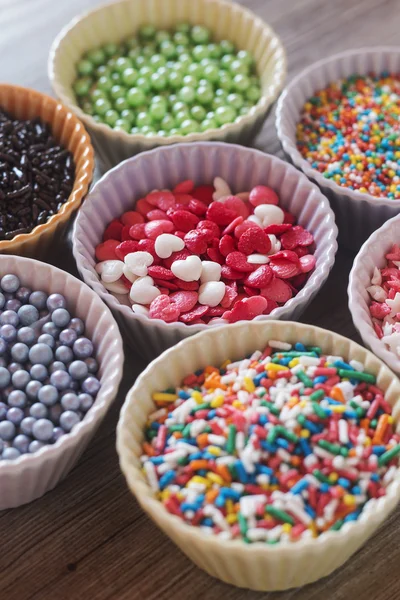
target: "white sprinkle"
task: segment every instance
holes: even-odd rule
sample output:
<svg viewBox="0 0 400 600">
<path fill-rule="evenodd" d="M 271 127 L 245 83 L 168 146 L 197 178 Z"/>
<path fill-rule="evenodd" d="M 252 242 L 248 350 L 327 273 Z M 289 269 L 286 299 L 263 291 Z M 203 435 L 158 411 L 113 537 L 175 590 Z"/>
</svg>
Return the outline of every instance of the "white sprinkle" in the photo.
<svg viewBox="0 0 400 600">
<path fill-rule="evenodd" d="M 268 345 L 272 348 L 279 350 L 285 351 L 289 351 L 292 347 L 292 345 L 281 341 L 273 340 L 269 340 Z"/>
<path fill-rule="evenodd" d="M 256 510 L 259 504 L 265 504 L 265 496 L 260 494 L 249 496 L 245 496 L 241 497 L 239 501 L 240 507 L 240 513 L 246 518 L 256 514 Z"/>
<path fill-rule="evenodd" d="M 154 492 L 158 492 L 159 491 L 159 487 L 158 480 L 154 464 L 150 461 L 147 461 L 144 465 L 144 470 L 149 484 L 151 488 Z"/>
<path fill-rule="evenodd" d="M 269 532 L 267 529 L 257 528 L 250 528 L 252 529 L 248 529 L 246 535 L 248 539 L 254 542 L 259 541 L 264 541 L 268 539 L 268 536 Z"/>
<path fill-rule="evenodd" d="M 349 442 L 348 429 L 348 424 L 346 420 L 344 419 L 340 419 L 338 423 L 338 426 L 339 440 L 341 444 L 346 444 Z"/>
</svg>

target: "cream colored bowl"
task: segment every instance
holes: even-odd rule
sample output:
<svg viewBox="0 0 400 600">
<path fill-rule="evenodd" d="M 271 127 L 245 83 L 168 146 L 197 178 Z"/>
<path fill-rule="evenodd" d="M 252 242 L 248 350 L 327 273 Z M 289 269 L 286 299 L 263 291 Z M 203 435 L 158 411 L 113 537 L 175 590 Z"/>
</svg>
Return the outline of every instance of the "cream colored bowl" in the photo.
<svg viewBox="0 0 400 600">
<path fill-rule="evenodd" d="M 181 142 L 216 140 L 247 144 L 259 132 L 271 106 L 281 91 L 286 74 L 286 56 L 281 41 L 271 28 L 258 17 L 234 2 L 223 0 L 122 0 L 101 6 L 74 19 L 62 30 L 53 43 L 48 61 L 48 73 L 55 93 L 85 124 L 89 130 L 97 153 L 106 169 L 133 155 L 157 146 Z M 230 39 L 238 48 L 250 51 L 255 58 L 262 88 L 262 97 L 247 115 L 240 117 L 236 122 L 200 133 L 165 137 L 156 136 L 148 137 L 142 134 L 129 134 L 122 131 L 115 131 L 106 125 L 97 123 L 91 116 L 83 112 L 77 105 L 72 86 L 75 76 L 75 65 L 85 51 L 109 42 L 118 42 L 132 34 L 143 24 L 150 23 L 159 28 L 168 28 L 180 22 L 202 24 L 210 28 L 216 39 Z"/>
<path fill-rule="evenodd" d="M 338 532 L 328 531 L 315 539 L 301 540 L 295 543 L 281 543 L 271 547 L 261 543 L 246 544 L 239 540 L 229 541 L 207 535 L 197 528 L 184 523 L 179 517 L 170 514 L 154 496 L 143 475 L 140 461 L 143 432 L 148 415 L 156 409 L 151 396 L 155 392 L 179 385 L 185 376 L 207 365 L 220 365 L 228 358 L 236 360 L 258 350 L 263 350 L 270 339 L 293 343 L 298 341 L 311 346 L 320 346 L 324 353 L 342 356 L 348 360 L 354 359 L 364 363 L 366 370 L 377 376 L 377 385 L 384 390 L 386 400 L 394 407 L 393 415 L 398 423 L 400 412 L 400 382 L 384 363 L 363 347 L 335 333 L 312 326 L 290 322 L 270 321 L 243 323 L 209 330 L 187 339 L 161 355 L 141 374 L 128 394 L 122 409 L 117 430 L 117 447 L 121 466 L 130 489 L 144 510 L 193 562 L 213 576 L 236 586 L 266 591 L 286 589 L 305 585 L 326 576 L 339 567 L 366 542 L 393 510 L 400 499 L 400 469 L 388 487 L 386 496 L 380 498 L 363 511 L 357 521 L 345 523 Z"/>
</svg>

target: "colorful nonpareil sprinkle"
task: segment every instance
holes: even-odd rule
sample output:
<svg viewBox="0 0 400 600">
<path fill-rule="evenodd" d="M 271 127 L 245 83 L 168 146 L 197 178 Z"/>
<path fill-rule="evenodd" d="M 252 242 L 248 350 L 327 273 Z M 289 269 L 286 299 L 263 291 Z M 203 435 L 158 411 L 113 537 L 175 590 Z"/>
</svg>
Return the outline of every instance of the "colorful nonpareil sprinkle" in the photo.
<svg viewBox="0 0 400 600">
<path fill-rule="evenodd" d="M 383 73 L 379 75 L 372 74 L 365 76 L 356 75 L 331 84 L 311 97 L 304 106 L 300 121 L 297 126 L 297 146 L 302 155 L 319 171 L 327 178 L 342 186 L 379 197 L 396 199 L 400 198 L 400 76 Z"/>
<path fill-rule="evenodd" d="M 143 470 L 150 487 L 169 512 L 206 532 L 227 539 L 241 538 L 246 542 L 276 543 L 316 537 L 327 531 L 338 531 L 344 524 L 357 519 L 376 499 L 384 495 L 397 470 L 400 447 L 400 436 L 395 433 L 391 407 L 385 399 L 383 391 L 376 386 L 375 376 L 365 371 L 363 365 L 354 359 L 348 362 L 341 356 L 323 356 L 320 348 L 271 340 L 266 349 L 237 362 L 226 361 L 220 368 L 210 366 L 186 377 L 180 387 L 152 395 L 157 409 L 148 417 L 142 458 Z"/>
<path fill-rule="evenodd" d="M 212 185 L 197 186 L 190 180 L 180 182 L 173 190 L 155 190 L 132 205 L 132 209 L 110 223 L 104 232 L 103 241 L 96 248 L 97 270 L 105 287 L 112 293 L 128 295 L 133 312 L 170 322 L 180 321 L 187 324 L 249 320 L 261 314 L 269 314 L 276 308 L 284 304 L 302 288 L 316 264 L 314 238 L 311 232 L 296 224 L 295 216 L 279 206 L 279 197 L 273 189 L 259 184 L 250 190 L 233 195 L 227 183 L 217 176 Z"/>
<path fill-rule="evenodd" d="M 367 289 L 372 301 L 369 307 L 373 325 L 377 336 L 382 339 L 391 351 L 400 356 L 400 249 L 399 245 L 394 244 L 385 256 L 387 262 L 385 267 L 381 269 L 375 268 L 371 280 L 371 284 Z"/>
</svg>

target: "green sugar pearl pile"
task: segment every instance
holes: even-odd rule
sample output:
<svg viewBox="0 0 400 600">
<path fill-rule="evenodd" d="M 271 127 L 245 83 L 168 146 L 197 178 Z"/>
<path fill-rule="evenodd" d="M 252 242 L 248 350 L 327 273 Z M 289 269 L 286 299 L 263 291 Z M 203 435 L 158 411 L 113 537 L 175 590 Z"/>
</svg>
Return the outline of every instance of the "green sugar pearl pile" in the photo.
<svg viewBox="0 0 400 600">
<path fill-rule="evenodd" d="M 261 95 L 260 82 L 255 69 L 254 59 L 248 51 L 238 50 L 228 39 L 213 43 L 210 31 L 201 25 L 180 24 L 173 31 L 157 30 L 151 25 L 142 26 L 136 35 L 119 44 L 109 43 L 99 48 L 88 51 L 76 65 L 77 76 L 73 88 L 80 108 L 92 116 L 97 122 L 106 124 L 114 129 L 134 134 L 139 133 L 151 136 L 185 135 L 219 127 L 235 121 L 257 103 Z"/>
</svg>

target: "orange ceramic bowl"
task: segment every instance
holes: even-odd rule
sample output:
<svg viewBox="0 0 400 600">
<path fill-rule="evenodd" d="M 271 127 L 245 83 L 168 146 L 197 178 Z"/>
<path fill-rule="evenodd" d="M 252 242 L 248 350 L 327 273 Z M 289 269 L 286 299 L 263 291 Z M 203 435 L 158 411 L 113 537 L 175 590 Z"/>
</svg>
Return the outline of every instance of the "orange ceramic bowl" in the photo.
<svg viewBox="0 0 400 600">
<path fill-rule="evenodd" d="M 6 111 L 13 117 L 23 120 L 38 117 L 50 125 L 53 134 L 56 140 L 72 153 L 75 166 L 75 179 L 73 188 L 69 197 L 57 214 L 53 215 L 46 223 L 37 226 L 29 233 L 16 235 L 13 239 L 0 241 L 0 254 L 13 254 L 34 257 L 43 257 L 54 240 L 60 238 L 74 213 L 78 210 L 87 192 L 92 179 L 94 167 L 94 153 L 89 136 L 83 125 L 76 116 L 57 100 L 31 89 L 8 84 L 0 84 L 0 108 Z"/>
</svg>

